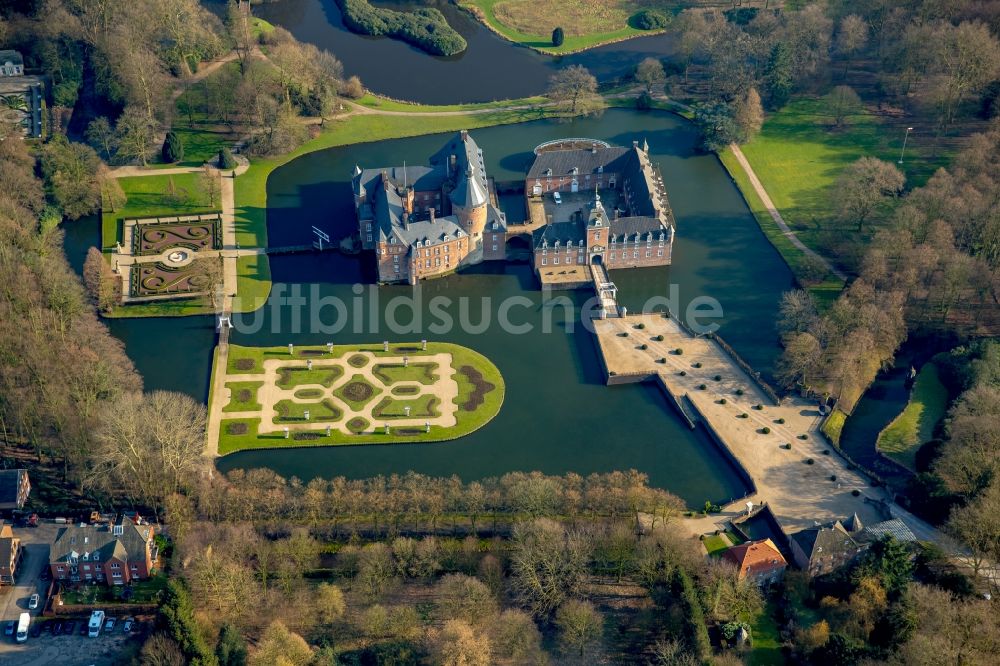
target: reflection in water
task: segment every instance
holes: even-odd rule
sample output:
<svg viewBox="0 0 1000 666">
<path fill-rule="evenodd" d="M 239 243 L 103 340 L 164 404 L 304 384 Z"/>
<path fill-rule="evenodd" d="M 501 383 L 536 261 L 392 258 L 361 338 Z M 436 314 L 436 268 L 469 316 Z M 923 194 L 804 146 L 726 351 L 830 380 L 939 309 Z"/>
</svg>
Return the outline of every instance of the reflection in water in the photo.
<svg viewBox="0 0 1000 666">
<path fill-rule="evenodd" d="M 308 479 L 318 475 L 366 476 L 413 470 L 434 475 L 456 474 L 467 479 L 520 470 L 587 473 L 632 467 L 648 474 L 653 484 L 673 490 L 694 505 L 742 495 L 742 484 L 705 437 L 682 426 L 653 385 L 604 386 L 591 333 L 558 325 L 543 334 L 540 323 L 550 314 L 558 324 L 562 312 L 550 313 L 527 265 L 487 265 L 422 284 L 421 314 L 435 294 L 467 299 L 469 320 L 479 322 L 489 315 L 494 322 L 482 332 L 457 331 L 435 336 L 422 329 L 407 337 L 448 341 L 472 347 L 495 362 L 508 383 L 505 403 L 498 417 L 474 434 L 449 443 L 244 452 L 222 458 L 220 470 L 268 465 L 284 475 Z M 601 118 L 564 123 L 542 121 L 472 131 L 484 153 L 487 169 L 498 181 L 522 177 L 526 161 L 507 157 L 525 155 L 540 142 L 564 136 L 587 136 L 627 145 L 633 140 L 649 139 L 652 159 L 661 167 L 679 226 L 674 266 L 611 272 L 624 302 L 633 312 L 650 297 L 667 295 L 670 284 L 677 286 L 681 308 L 700 294 L 716 297 L 724 308 L 721 333 L 749 362 L 768 372 L 777 353 L 773 319 L 780 293 L 792 285 L 790 273 L 760 231 L 733 184 L 714 156 L 694 154 L 695 132 L 687 122 L 668 114 L 611 110 Z M 372 167 L 401 162 L 419 164 L 443 143 L 440 135 L 335 148 L 304 156 L 273 172 L 268 182 L 268 232 L 271 245 L 308 243 L 312 224 L 323 228 L 335 239 L 355 227 L 348 183 L 354 163 Z M 205 400 L 215 333 L 210 318 L 114 320 L 110 325 L 144 376 L 147 387 L 180 390 Z M 354 283 L 370 282 L 365 259 L 330 253 L 271 257 L 273 280 L 324 297 L 355 298 Z M 290 310 L 260 312 L 261 332 L 232 336 L 235 344 L 266 345 L 380 342 L 386 338 L 384 310 L 376 310 L 377 332 L 293 333 Z M 531 305 L 516 309 L 518 320 L 537 325 L 529 335 L 507 335 L 495 324 L 498 304 L 513 295 L 528 299 Z M 93 221 L 69 226 L 66 247 L 78 265 L 99 226 Z M 379 301 L 413 293 L 409 286 L 387 286 L 377 289 Z M 585 291 L 563 293 L 575 311 L 591 296 Z M 361 300 L 371 299 L 372 290 L 362 289 Z"/>
</svg>

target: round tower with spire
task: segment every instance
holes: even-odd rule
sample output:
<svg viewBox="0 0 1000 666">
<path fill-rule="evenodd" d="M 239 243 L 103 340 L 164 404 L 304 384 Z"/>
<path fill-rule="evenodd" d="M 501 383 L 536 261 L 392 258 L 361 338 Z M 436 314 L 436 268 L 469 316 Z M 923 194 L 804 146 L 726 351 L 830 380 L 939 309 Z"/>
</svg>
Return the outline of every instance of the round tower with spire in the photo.
<svg viewBox="0 0 1000 666">
<path fill-rule="evenodd" d="M 472 164 L 470 163 L 450 194 L 452 210 L 457 219 L 460 226 L 469 234 L 473 236 L 481 235 L 485 227 L 487 215 L 487 207 L 489 200 L 486 188 L 475 173 Z"/>
</svg>

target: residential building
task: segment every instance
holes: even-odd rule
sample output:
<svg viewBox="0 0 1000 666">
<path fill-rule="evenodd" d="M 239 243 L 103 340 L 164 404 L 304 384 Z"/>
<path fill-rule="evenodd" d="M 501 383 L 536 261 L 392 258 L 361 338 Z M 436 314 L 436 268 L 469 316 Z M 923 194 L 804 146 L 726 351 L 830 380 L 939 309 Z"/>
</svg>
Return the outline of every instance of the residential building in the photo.
<svg viewBox="0 0 1000 666">
<path fill-rule="evenodd" d="M 24 469 L 9 469 L 0 471 L 0 511 L 9 511 L 22 509 L 30 494 L 31 486 L 28 471 Z"/>
<path fill-rule="evenodd" d="M 25 75 L 22 54 L 13 50 L 0 50 L 0 122 L 17 126 L 22 134 L 29 137 L 40 137 L 42 132 L 42 115 L 44 108 L 44 81 L 36 76 Z"/>
<path fill-rule="evenodd" d="M 0 525 L 0 586 L 7 585 L 14 585 L 15 583 L 17 569 L 23 556 L 23 552 L 20 539 L 14 535 L 11 525 L 4 523 Z"/>
<path fill-rule="evenodd" d="M 126 584 L 149 577 L 158 566 L 158 549 L 154 541 L 155 527 L 135 515 L 131 517 L 122 516 L 110 524 L 68 526 L 59 530 L 50 550 L 50 568 L 54 580 L 74 582 L 98 581 L 112 585 Z"/>
<path fill-rule="evenodd" d="M 736 565 L 739 571 L 739 580 L 748 578 L 760 585 L 767 585 L 775 583 L 782 578 L 787 567 L 787 562 L 777 547 L 771 539 L 767 538 L 747 542 L 727 549 L 721 557 L 726 560 Z"/>
<path fill-rule="evenodd" d="M 363 249 L 374 250 L 378 282 L 408 282 L 414 285 L 418 280 L 450 272 L 461 266 L 488 260 L 504 260 L 506 233 L 506 218 L 497 206 L 495 189 L 485 170 L 482 151 L 466 131 L 460 131 L 429 159 L 430 166 L 401 166 L 366 169 L 355 166 L 352 184 L 359 233 Z"/>
<path fill-rule="evenodd" d="M 856 514 L 844 522 L 838 521 L 805 529 L 791 535 L 790 540 L 793 557 L 797 566 L 812 576 L 819 576 L 827 574 L 851 562 L 868 547 L 856 538 L 864 526 Z"/>
</svg>

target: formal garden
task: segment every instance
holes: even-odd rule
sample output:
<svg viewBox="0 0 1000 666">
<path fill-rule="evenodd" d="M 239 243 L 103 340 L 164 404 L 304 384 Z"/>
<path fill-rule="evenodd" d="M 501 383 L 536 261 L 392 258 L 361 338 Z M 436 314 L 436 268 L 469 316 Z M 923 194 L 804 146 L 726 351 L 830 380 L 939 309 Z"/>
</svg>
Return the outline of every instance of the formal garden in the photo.
<svg viewBox="0 0 1000 666">
<path fill-rule="evenodd" d="M 185 218 L 154 218 L 155 221 L 136 220 L 132 235 L 132 253 L 137 256 L 157 255 L 171 248 L 186 248 L 194 251 L 222 249 L 222 232 L 221 217 L 217 214 Z M 126 221 L 127 227 L 130 221 Z"/>
<path fill-rule="evenodd" d="M 210 258 L 195 261 L 179 266 L 168 265 L 160 262 L 137 264 L 130 267 L 130 300 L 167 297 L 178 298 L 202 296 L 210 291 L 214 280 L 213 275 L 220 271 L 214 265 L 220 263 L 218 259 Z"/>
<path fill-rule="evenodd" d="M 421 341 L 417 343 L 267 347 L 228 346 L 225 351 L 217 349 L 209 410 L 219 409 L 218 429 L 209 436 L 216 439 L 219 454 L 254 448 L 444 441 L 459 438 L 485 425 L 498 413 L 504 398 L 504 381 L 498 369 L 489 359 L 470 349 L 453 344 Z"/>
</svg>

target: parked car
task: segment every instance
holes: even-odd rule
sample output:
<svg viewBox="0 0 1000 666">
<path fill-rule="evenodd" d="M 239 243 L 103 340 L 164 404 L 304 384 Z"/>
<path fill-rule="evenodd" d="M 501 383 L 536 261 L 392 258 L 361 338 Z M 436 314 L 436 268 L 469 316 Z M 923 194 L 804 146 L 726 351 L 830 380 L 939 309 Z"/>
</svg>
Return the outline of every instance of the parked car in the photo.
<svg viewBox="0 0 1000 666">
<path fill-rule="evenodd" d="M 553 197 L 552 197 L 555 204 L 559 205 L 562 203 L 562 199 L 560 194 L 558 191 L 554 191 L 556 192 L 553 192 Z"/>
<path fill-rule="evenodd" d="M 53 626 L 52 632 L 54 637 L 60 635 L 63 631 L 63 623 L 60 621 L 56 621 Z"/>
<path fill-rule="evenodd" d="M 75 621 L 67 621 L 64 625 L 63 629 L 63 633 L 67 635 L 71 636 L 75 633 L 76 625 Z"/>
<path fill-rule="evenodd" d="M 6 636 L 13 636 L 16 625 L 16 622 L 11 621 L 6 623 L 4 632 Z"/>
<path fill-rule="evenodd" d="M 37 513 L 32 513 L 28 518 L 27 522 L 27 526 L 33 528 L 38 527 L 39 517 Z"/>
<path fill-rule="evenodd" d="M 84 620 L 85 621 L 81 621 L 80 626 L 79 634 L 82 636 L 87 636 L 89 632 L 88 622 Z"/>
<path fill-rule="evenodd" d="M 30 630 L 30 637 L 36 638 L 40 636 L 42 629 L 42 624 L 36 621 L 31 625 Z"/>
<path fill-rule="evenodd" d="M 131 617 L 125 620 L 123 628 L 124 633 L 130 633 L 135 623 L 135 619 Z"/>
<path fill-rule="evenodd" d="M 29 599 L 28 605 L 28 609 L 31 610 L 37 609 L 39 604 L 40 598 L 38 593 L 32 595 Z"/>
<path fill-rule="evenodd" d="M 116 623 L 116 618 L 112 617 L 108 617 L 105 623 L 104 631 L 111 631 L 114 627 Z"/>
</svg>

